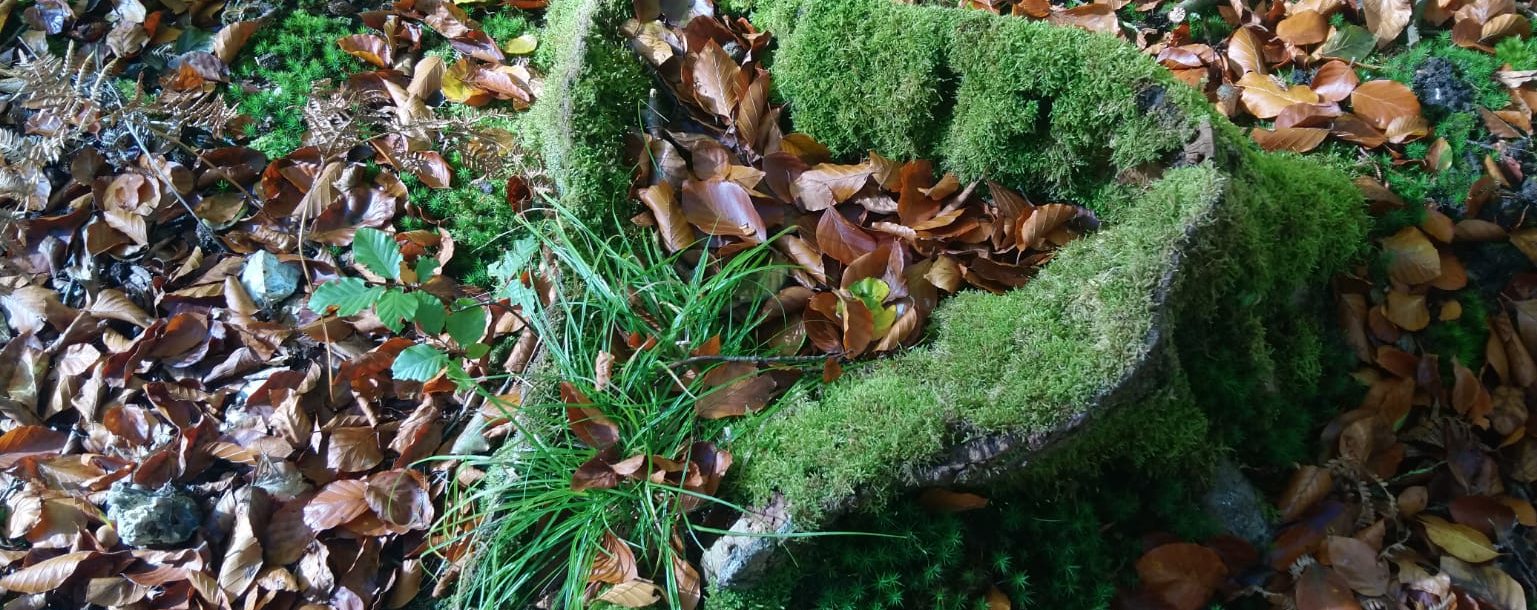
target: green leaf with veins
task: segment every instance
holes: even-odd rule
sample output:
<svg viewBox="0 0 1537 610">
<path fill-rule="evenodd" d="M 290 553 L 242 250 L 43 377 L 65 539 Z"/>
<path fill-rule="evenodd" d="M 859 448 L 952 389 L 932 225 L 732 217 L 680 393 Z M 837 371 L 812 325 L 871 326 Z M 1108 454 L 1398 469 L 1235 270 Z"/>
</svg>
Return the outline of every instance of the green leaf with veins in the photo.
<svg viewBox="0 0 1537 610">
<path fill-rule="evenodd" d="M 307 306 L 315 313 L 324 315 L 330 308 L 336 307 L 336 315 L 343 317 L 355 315 L 373 305 L 379 300 L 384 291 L 383 287 L 366 285 L 360 278 L 344 278 L 324 283 L 314 289 Z"/>
<path fill-rule="evenodd" d="M 426 344 L 417 344 L 409 347 L 399 353 L 392 364 L 391 369 L 394 379 L 399 380 L 425 382 L 437 376 L 449 362 L 448 356 L 436 348 Z"/>
<path fill-rule="evenodd" d="M 353 252 L 354 260 L 376 274 L 392 280 L 399 280 L 399 269 L 403 259 L 399 246 L 391 235 L 379 230 L 365 227 L 357 230 L 353 244 Z"/>
<path fill-rule="evenodd" d="M 385 325 L 392 331 L 397 333 L 401 331 L 403 327 L 402 321 L 412 321 L 418 312 L 420 301 L 413 294 L 408 294 L 397 288 L 391 288 L 380 297 L 375 305 L 375 313 Z"/>
<path fill-rule="evenodd" d="M 454 307 L 455 311 L 449 315 L 446 324 L 447 330 L 451 337 L 461 346 L 469 346 L 477 342 L 483 336 L 487 318 L 486 309 L 473 299 L 462 298 L 455 301 Z"/>
<path fill-rule="evenodd" d="M 415 268 L 418 283 L 426 283 L 438 268 L 440 264 L 435 258 L 423 257 L 418 259 Z"/>
<path fill-rule="evenodd" d="M 423 332 L 430 335 L 436 335 L 442 332 L 447 318 L 447 313 L 440 299 L 429 293 L 422 291 L 410 293 L 418 302 L 414 320 Z"/>
</svg>

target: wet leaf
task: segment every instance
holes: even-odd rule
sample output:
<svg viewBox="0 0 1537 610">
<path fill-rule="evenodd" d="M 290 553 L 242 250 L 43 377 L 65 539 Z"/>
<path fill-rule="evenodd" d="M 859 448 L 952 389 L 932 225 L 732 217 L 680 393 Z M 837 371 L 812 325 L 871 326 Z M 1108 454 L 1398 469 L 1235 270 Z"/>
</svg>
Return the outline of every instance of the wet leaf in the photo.
<svg viewBox="0 0 1537 610">
<path fill-rule="evenodd" d="M 1325 551 L 1334 570 L 1351 589 L 1364 596 L 1375 597 L 1385 595 L 1389 587 L 1391 575 L 1387 563 L 1379 558 L 1376 551 L 1363 541 L 1353 538 L 1338 536 L 1329 536 L 1325 543 Z"/>
</svg>

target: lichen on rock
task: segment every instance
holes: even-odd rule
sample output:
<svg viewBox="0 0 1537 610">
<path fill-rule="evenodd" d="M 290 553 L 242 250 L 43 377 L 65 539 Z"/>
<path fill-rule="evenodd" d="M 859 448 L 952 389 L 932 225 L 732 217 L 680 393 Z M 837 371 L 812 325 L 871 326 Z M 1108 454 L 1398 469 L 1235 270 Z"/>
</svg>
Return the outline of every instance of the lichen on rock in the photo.
<svg viewBox="0 0 1537 610">
<path fill-rule="evenodd" d="M 168 485 L 154 490 L 119 481 L 112 486 L 106 497 L 107 515 L 121 540 L 130 546 L 141 547 L 178 544 L 189 540 L 200 524 L 200 510 L 196 502 L 189 496 Z"/>
</svg>

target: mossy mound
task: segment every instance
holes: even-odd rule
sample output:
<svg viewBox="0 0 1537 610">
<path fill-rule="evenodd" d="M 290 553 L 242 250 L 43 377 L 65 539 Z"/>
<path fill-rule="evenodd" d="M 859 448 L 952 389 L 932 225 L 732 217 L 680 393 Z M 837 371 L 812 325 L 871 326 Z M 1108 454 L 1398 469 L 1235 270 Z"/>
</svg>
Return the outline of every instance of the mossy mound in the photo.
<svg viewBox="0 0 1537 610">
<path fill-rule="evenodd" d="M 1108 464 L 1150 465 L 1175 455 L 1200 456 L 1229 445 L 1253 462 L 1274 463 L 1301 456 L 1312 417 L 1297 407 L 1316 393 L 1327 350 L 1321 320 L 1328 307 L 1317 290 L 1355 254 L 1367 224 L 1359 195 L 1345 174 L 1299 157 L 1262 153 L 1200 98 L 1130 46 L 1105 36 L 981 13 L 865 0 L 831 3 L 757 2 L 755 19 L 780 37 L 772 69 L 780 92 L 793 110 L 794 127 L 848 155 L 872 146 L 884 154 L 929 156 L 967 180 L 986 175 L 1041 198 L 1084 202 L 1105 220 L 1106 230 L 1064 248 L 1030 285 L 1007 294 L 962 293 L 941 305 L 929 343 L 897 357 L 864 365 L 816 395 L 791 396 L 732 446 L 743 460 L 735 488 L 738 499 L 761 505 L 777 494 L 789 504 L 794 529 L 816 529 L 850 508 L 877 505 L 901 490 L 921 486 L 1029 481 L 1036 490 L 1092 475 Z"/>
<path fill-rule="evenodd" d="M 1001 296 L 967 291 L 941 304 L 928 343 L 896 357 L 854 366 L 838 382 L 817 392 L 788 395 L 778 408 L 736 427 L 734 500 L 761 505 L 777 495 L 787 501 L 795 530 L 815 529 L 857 506 L 874 506 L 913 486 L 1005 484 L 1059 492 L 1111 467 L 1123 472 L 1192 472 L 1225 445 L 1265 464 L 1300 457 L 1310 417 L 1297 407 L 1316 391 L 1328 344 L 1320 320 L 1329 307 L 1317 291 L 1354 255 L 1367 225 L 1360 196 L 1343 173 L 1295 156 L 1262 153 L 1200 97 L 1128 45 L 1111 38 L 978 12 L 869 0 L 732 2 L 780 40 L 772 65 L 777 93 L 789 105 L 793 126 L 848 157 L 872 148 L 893 158 L 928 157 L 967 180 L 985 175 L 1043 201 L 1065 200 L 1088 205 L 1107 228 L 1067 247 L 1027 287 Z M 534 110 L 540 145 L 567 206 L 594 223 L 631 215 L 626 193 L 631 167 L 620 160 L 624 133 L 638 130 L 650 80 L 616 32 L 630 4 L 611 0 L 577 0 L 553 5 L 546 38 L 553 61 L 545 96 Z"/>
</svg>

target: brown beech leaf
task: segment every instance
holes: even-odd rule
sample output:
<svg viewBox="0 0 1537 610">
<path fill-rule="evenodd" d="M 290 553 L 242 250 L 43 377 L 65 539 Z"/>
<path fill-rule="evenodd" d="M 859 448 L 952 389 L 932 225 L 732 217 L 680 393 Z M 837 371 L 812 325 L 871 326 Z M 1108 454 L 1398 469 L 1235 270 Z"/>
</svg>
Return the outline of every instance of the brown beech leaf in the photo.
<svg viewBox="0 0 1537 610">
<path fill-rule="evenodd" d="M 239 599 L 255 581 L 264 564 L 262 549 L 247 510 L 238 516 L 226 551 L 218 571 L 218 586 L 232 599 Z"/>
<path fill-rule="evenodd" d="M 1361 5 L 1367 29 L 1375 36 L 1377 48 L 1382 48 L 1393 42 L 1403 31 L 1410 22 L 1413 12 L 1412 3 L 1408 0 L 1362 0 Z"/>
<path fill-rule="evenodd" d="M 348 522 L 368 512 L 369 507 L 365 497 L 367 487 L 365 481 L 345 479 L 331 482 L 321 489 L 303 508 L 304 521 L 314 532 L 322 532 Z"/>
<path fill-rule="evenodd" d="M 258 20 L 237 21 L 225 26 L 214 37 L 212 43 L 213 54 L 227 65 L 233 65 L 236 56 L 250 38 L 261 26 L 262 22 Z"/>
<path fill-rule="evenodd" d="M 1312 104 L 1318 103 L 1320 98 L 1312 89 L 1305 85 L 1293 85 L 1286 88 L 1278 79 L 1252 72 L 1243 76 L 1237 83 L 1242 89 L 1240 97 L 1244 105 L 1255 117 L 1265 119 L 1275 118 L 1287 107 L 1297 103 Z"/>
<path fill-rule="evenodd" d="M 1418 516 L 1419 522 L 1424 526 L 1427 538 L 1438 547 L 1452 556 L 1470 563 L 1482 563 L 1495 559 L 1499 554 L 1490 539 L 1481 532 L 1469 526 L 1450 522 L 1436 516 L 1426 514 Z"/>
<path fill-rule="evenodd" d="M 1388 293 L 1385 308 L 1386 318 L 1403 330 L 1414 332 L 1425 329 L 1429 324 L 1430 318 L 1428 306 L 1425 295 L 1407 293 L 1394 290 Z"/>
<path fill-rule="evenodd" d="M 1483 602 L 1488 602 L 1497 610 L 1521 610 L 1529 607 L 1525 589 L 1503 569 L 1497 565 L 1474 565 L 1449 556 L 1442 556 L 1440 563 L 1441 572 L 1449 576 L 1453 583 L 1478 597 Z"/>
<path fill-rule="evenodd" d="M 596 449 L 605 449 L 619 443 L 619 427 L 598 409 L 577 387 L 562 380 L 560 387 L 562 399 L 565 404 L 568 425 L 574 435 L 587 446 Z"/>
<path fill-rule="evenodd" d="M 741 95 L 739 75 L 742 68 L 712 39 L 707 41 L 702 49 L 696 54 L 691 55 L 692 60 L 694 92 L 704 108 L 720 117 L 730 119 Z"/>
<path fill-rule="evenodd" d="M 704 181 L 685 180 L 683 187 L 682 208 L 685 218 L 698 229 L 708 234 L 753 238 L 760 242 L 767 241 L 767 230 L 746 189 L 736 183 L 716 178 Z"/>
<path fill-rule="evenodd" d="M 792 191 L 804 210 L 814 212 L 826 209 L 847 200 L 863 188 L 875 171 L 874 167 L 868 163 L 852 165 L 843 165 L 824 163 L 804 172 L 792 183 Z"/>
<path fill-rule="evenodd" d="M 677 583 L 679 607 L 683 610 L 696 610 L 702 598 L 702 580 L 698 571 L 687 561 L 674 555 L 672 561 L 673 575 Z"/>
<path fill-rule="evenodd" d="M 846 265 L 851 264 L 860 257 L 874 250 L 878 246 L 875 238 L 865 231 L 848 220 L 835 209 L 829 209 L 822 214 L 816 229 L 816 243 L 826 255 Z"/>
<path fill-rule="evenodd" d="M 27 425 L 14 428 L 0 435 L 0 468 L 9 468 L 22 459 L 35 456 L 59 455 L 68 443 L 69 435 L 43 426 Z"/>
<path fill-rule="evenodd" d="M 656 222 L 664 244 L 670 253 L 685 249 L 695 242 L 695 235 L 686 218 L 671 185 L 665 181 L 642 189 L 638 196 L 651 212 Z"/>
<path fill-rule="evenodd" d="M 1480 37 L 1479 42 L 1485 45 L 1491 45 L 1505 38 L 1514 37 L 1526 38 L 1530 36 L 1532 29 L 1530 21 L 1524 16 L 1516 13 L 1509 13 L 1493 17 L 1483 24 L 1480 30 Z"/>
<path fill-rule="evenodd" d="M 979 509 L 988 506 L 988 498 L 972 493 L 952 491 L 944 488 L 927 488 L 919 495 L 918 502 L 927 510 L 937 513 L 953 513 Z"/>
<path fill-rule="evenodd" d="M 1055 203 L 1037 206 L 1031 214 L 1023 218 L 1016 232 L 1016 246 L 1021 250 L 1038 248 L 1045 237 L 1063 226 L 1077 215 L 1079 209 L 1075 206 L 1066 204 Z"/>
<path fill-rule="evenodd" d="M 1329 129 L 1306 127 L 1281 127 L 1271 130 L 1256 128 L 1251 131 L 1251 137 L 1263 149 L 1267 151 L 1277 151 L 1308 152 L 1320 145 L 1329 134 Z"/>
<path fill-rule="evenodd" d="M 368 478 L 364 498 L 370 509 L 384 522 L 415 530 L 423 530 L 431 525 L 434 512 L 427 481 L 420 472 L 404 469 L 395 469 L 374 474 Z"/>
<path fill-rule="evenodd" d="M 794 235 L 786 235 L 775 241 L 775 246 L 781 251 L 785 253 L 790 260 L 805 269 L 814 279 L 823 284 L 827 284 L 829 280 L 821 252 L 806 240 Z"/>
<path fill-rule="evenodd" d="M 1362 610 L 1345 579 L 1331 569 L 1316 564 L 1307 567 L 1298 579 L 1294 594 L 1297 610 Z"/>
<path fill-rule="evenodd" d="M 1478 530 L 1488 536 L 1497 538 L 1500 532 L 1507 530 L 1517 523 L 1517 515 L 1511 506 L 1493 497 L 1470 495 L 1456 498 L 1451 503 L 1449 508 L 1454 521 Z"/>
<path fill-rule="evenodd" d="M 1308 128 L 1328 128 L 1332 126 L 1333 120 L 1341 115 L 1338 105 L 1333 103 L 1325 104 L 1294 104 L 1285 108 L 1276 118 L 1274 127 L 1280 129 L 1293 127 Z M 1324 129 L 1324 135 L 1328 134 L 1329 129 Z"/>
<path fill-rule="evenodd" d="M 1075 27 L 1092 32 L 1115 34 L 1119 29 L 1119 23 L 1113 7 L 1107 4 L 1094 3 L 1081 5 L 1065 10 L 1053 9 L 1047 20 L 1054 25 Z"/>
<path fill-rule="evenodd" d="M 1354 70 L 1347 63 L 1337 60 L 1331 60 L 1318 68 L 1313 77 L 1311 84 L 1312 88 L 1322 100 L 1330 102 L 1339 102 L 1347 99 L 1359 83 L 1359 79 Z"/>
<path fill-rule="evenodd" d="M 1388 257 L 1388 274 L 1392 280 L 1408 285 L 1420 284 L 1434 280 L 1441 274 L 1440 257 L 1434 246 L 1417 227 L 1405 227 L 1393 235 L 1382 240 L 1383 251 Z"/>
<path fill-rule="evenodd" d="M 1248 27 L 1236 29 L 1228 42 L 1227 56 L 1230 62 L 1238 67 L 1241 77 L 1245 77 L 1252 72 L 1261 75 L 1266 74 L 1266 62 L 1262 44 L 1258 36 Z"/>
<path fill-rule="evenodd" d="M 716 419 L 739 416 L 760 410 L 769 402 L 777 385 L 772 376 L 760 372 L 753 365 L 737 366 L 729 365 L 718 366 L 705 375 L 703 382 L 714 389 L 699 397 L 695 404 L 695 410 L 698 416 L 704 419 Z"/>
<path fill-rule="evenodd" d="M 1310 508 L 1329 494 L 1333 488 L 1333 477 L 1328 469 L 1312 465 L 1308 465 L 1300 468 L 1294 473 L 1278 504 L 1282 522 L 1289 522 L 1298 519 Z"/>
<path fill-rule="evenodd" d="M 1379 558 L 1376 551 L 1365 542 L 1354 538 L 1338 536 L 1330 536 L 1326 539 L 1325 548 L 1330 564 L 1351 589 L 1365 596 L 1373 597 L 1386 595 L 1391 576 L 1387 563 Z"/>
<path fill-rule="evenodd" d="M 653 605 L 662 599 L 662 591 L 655 584 L 638 580 L 633 580 L 625 583 L 612 586 L 597 597 L 598 600 L 626 608 L 643 608 Z"/>
<path fill-rule="evenodd" d="M 383 461 L 382 449 L 377 431 L 373 427 L 363 426 L 337 428 L 331 431 L 327 442 L 326 465 L 341 472 L 360 472 L 369 470 Z"/>
<path fill-rule="evenodd" d="M 97 551 L 74 551 L 43 560 L 10 573 L 0 579 L 0 587 L 9 592 L 33 594 L 50 592 L 56 590 L 81 570 L 82 564 L 92 561 L 101 556 Z"/>
<path fill-rule="evenodd" d="M 595 554 L 589 578 L 594 581 L 618 585 L 636 580 L 638 575 L 635 557 L 628 544 L 611 532 L 605 531 L 598 549 Z"/>
<path fill-rule="evenodd" d="M 1161 545 L 1147 552 L 1136 562 L 1135 569 L 1144 586 L 1174 610 L 1198 610 L 1204 607 L 1214 594 L 1217 586 L 1226 578 L 1228 571 L 1220 556 L 1210 548 L 1192 543 L 1178 542 Z"/>
<path fill-rule="evenodd" d="M 1475 373 L 1454 359 L 1453 366 L 1455 381 L 1452 396 L 1452 404 L 1457 413 L 1464 416 L 1477 427 L 1488 429 L 1490 423 L 1488 416 L 1493 407 L 1492 399 L 1489 393 Z"/>
<path fill-rule="evenodd" d="M 1413 91 L 1407 86 L 1392 80 L 1381 79 L 1359 84 L 1350 96 L 1353 112 L 1371 124 L 1375 128 L 1386 131 L 1394 122 L 1421 117 L 1421 105 Z"/>
<path fill-rule="evenodd" d="M 382 68 L 390 68 L 393 61 L 393 50 L 388 42 L 383 37 L 370 34 L 357 34 L 343 37 L 337 41 L 338 46 L 347 53 Z"/>
<path fill-rule="evenodd" d="M 1304 10 L 1294 13 L 1276 25 L 1276 36 L 1282 40 L 1293 45 L 1302 46 L 1320 43 L 1327 38 L 1330 28 L 1327 18 L 1315 10 Z"/>
</svg>

